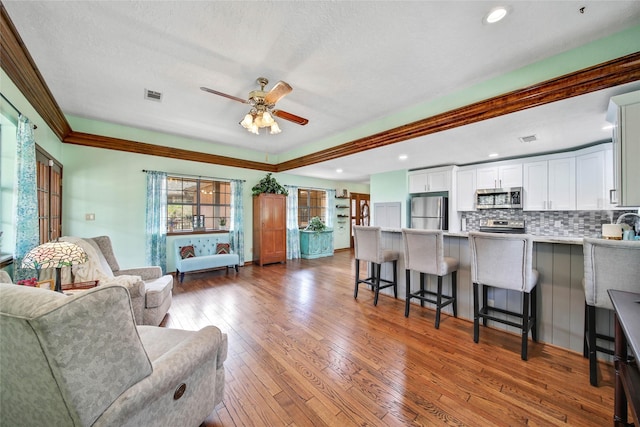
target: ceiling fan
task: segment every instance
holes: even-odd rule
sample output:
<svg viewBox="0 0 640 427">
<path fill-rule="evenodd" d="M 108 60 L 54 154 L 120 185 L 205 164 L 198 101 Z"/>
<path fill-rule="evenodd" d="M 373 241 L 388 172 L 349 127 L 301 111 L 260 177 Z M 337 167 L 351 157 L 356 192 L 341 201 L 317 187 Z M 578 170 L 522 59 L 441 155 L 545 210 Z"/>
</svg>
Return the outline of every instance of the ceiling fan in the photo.
<svg viewBox="0 0 640 427">
<path fill-rule="evenodd" d="M 278 82 L 267 92 L 264 90 L 269 80 L 263 77 L 259 77 L 256 81 L 260 85 L 260 89 L 251 91 L 247 100 L 211 89 L 206 87 L 200 87 L 201 90 L 252 106 L 251 109 L 240 123 L 244 128 L 253 133 L 258 134 L 260 128 L 270 127 L 270 134 L 276 134 L 281 132 L 280 128 L 273 118 L 273 116 L 301 125 L 307 125 L 308 119 L 293 114 L 282 110 L 274 109 L 276 103 L 293 90 L 289 84 L 283 81 Z"/>
</svg>

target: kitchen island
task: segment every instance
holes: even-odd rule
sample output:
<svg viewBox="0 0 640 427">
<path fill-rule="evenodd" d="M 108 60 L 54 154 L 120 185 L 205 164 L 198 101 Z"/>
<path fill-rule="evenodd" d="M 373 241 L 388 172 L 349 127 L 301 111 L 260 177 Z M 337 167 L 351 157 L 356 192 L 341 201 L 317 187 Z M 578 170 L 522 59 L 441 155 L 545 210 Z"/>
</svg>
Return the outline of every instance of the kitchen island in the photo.
<svg viewBox="0 0 640 427">
<path fill-rule="evenodd" d="M 577 352 L 583 352 L 584 308 L 585 299 L 582 283 L 584 268 L 582 238 L 543 236 L 534 236 L 533 266 L 540 274 L 538 285 L 538 340 Z M 473 290 L 470 271 L 470 251 L 467 234 L 462 232 L 444 232 L 445 255 L 459 259 L 458 282 L 458 317 L 473 321 Z M 383 248 L 399 251 L 400 256 L 398 262 L 398 298 L 404 300 L 406 294 L 404 252 L 401 229 L 382 229 Z M 522 302 L 521 293 L 502 289 L 489 289 L 489 299 L 497 307 L 520 312 Z M 598 309 L 598 333 L 613 335 L 613 315 L 607 310 Z M 489 326 L 519 334 L 519 329 L 489 321 Z M 443 292 L 450 295 L 451 279 L 449 275 L 443 279 Z M 390 265 L 382 265 L 382 278 L 391 278 L 392 272 Z M 436 284 L 435 276 L 429 276 L 427 283 L 428 289 L 435 290 Z M 443 310 L 442 322 L 446 322 L 452 312 L 450 306 Z M 411 281 L 414 287 L 419 283 L 419 273 L 412 272 Z M 410 317 L 423 315 L 419 307 L 411 310 Z M 392 289 L 381 290 L 381 293 L 393 297 Z M 435 310 L 429 310 L 428 316 L 435 316 Z M 433 309 L 433 305 L 426 304 L 425 309 Z M 383 298 L 379 303 L 385 303 Z"/>
</svg>

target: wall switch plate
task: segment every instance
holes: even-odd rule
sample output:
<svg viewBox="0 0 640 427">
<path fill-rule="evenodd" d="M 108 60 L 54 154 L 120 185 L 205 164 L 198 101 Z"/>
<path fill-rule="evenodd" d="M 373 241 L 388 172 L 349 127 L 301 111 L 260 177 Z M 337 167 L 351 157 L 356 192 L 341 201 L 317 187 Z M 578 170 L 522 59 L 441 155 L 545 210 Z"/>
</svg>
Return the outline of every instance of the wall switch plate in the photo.
<svg viewBox="0 0 640 427">
<path fill-rule="evenodd" d="M 495 303 L 496 302 L 492 299 L 488 299 L 487 301 L 487 305 L 490 307 L 494 307 Z"/>
<path fill-rule="evenodd" d="M 85 216 L 85 220 L 90 221 L 94 221 L 95 219 L 95 214 L 93 213 L 86 213 Z"/>
</svg>

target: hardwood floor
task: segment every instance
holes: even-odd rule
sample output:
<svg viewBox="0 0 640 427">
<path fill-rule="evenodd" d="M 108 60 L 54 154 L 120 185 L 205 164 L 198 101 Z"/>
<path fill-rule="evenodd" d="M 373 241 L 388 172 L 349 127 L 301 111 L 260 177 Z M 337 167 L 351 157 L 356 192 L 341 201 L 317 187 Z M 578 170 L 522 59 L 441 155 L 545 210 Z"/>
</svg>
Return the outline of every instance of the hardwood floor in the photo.
<svg viewBox="0 0 640 427">
<path fill-rule="evenodd" d="M 242 267 L 239 273 L 220 271 L 186 275 L 183 284 L 175 286 L 173 303 L 164 326 L 194 330 L 213 323 L 229 336 L 229 349 L 226 363 L 226 387 L 224 400 L 205 421 L 205 426 L 335 426 L 369 425 L 537 426 L 569 425 L 576 426 L 607 426 L 612 424 L 613 404 L 613 367 L 601 362 L 599 387 L 589 386 L 588 361 L 582 355 L 548 345 L 530 342 L 528 362 L 520 360 L 520 337 L 505 332 L 481 327 L 479 344 L 473 344 L 473 322 L 443 315 L 439 331 L 434 328 L 434 311 L 413 304 L 409 318 L 404 318 L 404 301 L 381 295 L 377 307 L 372 306 L 373 294 L 361 286 L 357 301 L 353 297 L 354 262 L 351 251 L 342 251 L 329 258 L 289 261 L 285 264 Z"/>
</svg>

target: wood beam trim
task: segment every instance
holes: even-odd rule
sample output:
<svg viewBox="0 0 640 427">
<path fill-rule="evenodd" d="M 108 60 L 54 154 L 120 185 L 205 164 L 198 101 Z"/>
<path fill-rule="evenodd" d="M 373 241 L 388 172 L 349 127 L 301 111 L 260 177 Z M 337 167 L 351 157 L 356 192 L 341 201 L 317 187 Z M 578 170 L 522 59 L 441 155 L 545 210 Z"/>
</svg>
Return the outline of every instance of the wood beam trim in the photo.
<svg viewBox="0 0 640 427">
<path fill-rule="evenodd" d="M 11 80 L 61 141 L 71 132 L 71 128 L 49 89 L 11 20 L 3 4 L 0 2 L 0 63 Z"/>
<path fill-rule="evenodd" d="M 266 163 L 249 161 L 230 157 L 192 151 L 178 148 L 162 146 L 140 142 L 136 142 L 128 140 L 102 136 L 91 134 L 72 131 L 63 141 L 64 143 L 113 150 L 185 160 L 248 169 L 271 172 L 276 172 L 276 165 Z"/>
<path fill-rule="evenodd" d="M 278 164 L 276 169 L 281 172 L 350 155 L 454 128 L 557 101 L 640 80 L 640 51 L 629 55 L 540 83 L 439 114 L 369 136 L 365 137 Z"/>
</svg>

